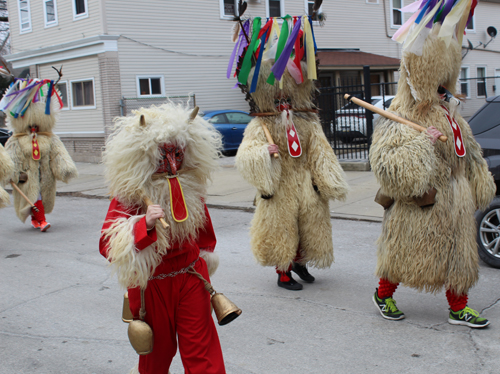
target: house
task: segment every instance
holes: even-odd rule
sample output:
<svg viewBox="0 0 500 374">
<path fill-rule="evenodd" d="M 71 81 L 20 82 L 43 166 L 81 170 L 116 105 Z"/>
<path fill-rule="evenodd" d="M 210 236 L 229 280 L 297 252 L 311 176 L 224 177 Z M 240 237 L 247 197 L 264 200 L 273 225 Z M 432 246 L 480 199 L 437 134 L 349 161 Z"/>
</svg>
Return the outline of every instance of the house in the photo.
<svg viewBox="0 0 500 374">
<path fill-rule="evenodd" d="M 227 64 L 234 45 L 231 41 L 232 18 L 237 7 L 237 0 L 202 0 L 194 1 L 152 0 L 135 1 L 101 0 L 8 0 L 11 35 L 11 54 L 6 56 L 17 72 L 28 71 L 31 77 L 58 77 L 53 67 L 63 66 L 63 77 L 58 86 L 65 99 L 57 131 L 75 160 L 98 162 L 106 137 L 112 130 L 113 118 L 128 112 L 135 105 L 148 105 L 164 101 L 166 96 L 187 100 L 189 96 L 203 110 L 232 108 L 246 110 L 248 106 L 239 90 L 233 88 L 235 81 L 226 79 Z M 328 16 L 324 27 L 314 26 L 320 56 L 319 79 L 323 85 L 336 84 L 340 78 L 361 77 L 363 65 L 372 65 L 371 82 L 395 81 L 402 47 L 390 39 L 406 18 L 400 10 L 409 0 L 325 0 L 321 10 Z M 481 0 L 467 37 L 475 48 L 467 53 L 464 62 L 462 87 L 472 99 L 500 90 L 500 83 L 465 80 L 470 77 L 500 75 L 500 41 L 483 46 L 491 40 L 486 31 L 488 26 L 500 28 L 500 0 Z M 249 0 L 245 16 L 268 16 L 300 15 L 310 12 L 314 1 L 302 0 Z"/>
</svg>

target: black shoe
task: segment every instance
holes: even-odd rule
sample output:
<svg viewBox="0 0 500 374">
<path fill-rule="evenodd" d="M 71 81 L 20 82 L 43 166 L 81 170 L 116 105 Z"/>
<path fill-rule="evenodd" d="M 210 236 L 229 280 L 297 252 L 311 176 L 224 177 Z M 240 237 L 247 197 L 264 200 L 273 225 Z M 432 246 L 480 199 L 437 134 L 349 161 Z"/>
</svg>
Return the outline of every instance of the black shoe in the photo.
<svg viewBox="0 0 500 374">
<path fill-rule="evenodd" d="M 300 264 L 296 262 L 293 262 L 292 267 L 292 271 L 293 271 L 304 281 L 308 283 L 313 283 L 316 279 L 308 272 L 307 267 Z"/>
<path fill-rule="evenodd" d="M 289 290 L 301 290 L 303 289 L 303 285 L 295 281 L 292 277 L 290 272 L 287 272 L 282 274 L 278 274 L 278 283 L 277 281 L 278 286 Z M 284 279 L 285 277 L 284 281 L 281 281 L 282 275 Z M 288 278 L 288 280 L 285 279 Z"/>
</svg>

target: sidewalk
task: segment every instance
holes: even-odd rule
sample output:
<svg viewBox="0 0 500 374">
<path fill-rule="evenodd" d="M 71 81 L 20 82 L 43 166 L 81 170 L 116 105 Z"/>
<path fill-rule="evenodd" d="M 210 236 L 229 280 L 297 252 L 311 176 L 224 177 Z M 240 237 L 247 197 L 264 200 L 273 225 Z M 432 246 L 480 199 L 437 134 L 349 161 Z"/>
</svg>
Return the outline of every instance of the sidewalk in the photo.
<svg viewBox="0 0 500 374">
<path fill-rule="evenodd" d="M 345 202 L 334 201 L 330 202 L 331 217 L 334 218 L 381 222 L 384 209 L 373 201 L 379 187 L 371 171 L 346 171 L 347 178 L 350 188 L 350 192 Z M 210 207 L 250 211 L 254 210 L 253 202 L 256 191 L 254 187 L 247 183 L 241 176 L 234 165 L 235 157 L 220 158 L 221 168 L 214 174 L 213 183 L 209 186 L 207 205 Z M 104 168 L 103 164 L 76 163 L 80 174 L 78 178 L 67 184 L 58 181 L 57 190 L 59 195 L 69 195 L 90 198 L 107 198 L 107 190 L 104 179 Z"/>
</svg>

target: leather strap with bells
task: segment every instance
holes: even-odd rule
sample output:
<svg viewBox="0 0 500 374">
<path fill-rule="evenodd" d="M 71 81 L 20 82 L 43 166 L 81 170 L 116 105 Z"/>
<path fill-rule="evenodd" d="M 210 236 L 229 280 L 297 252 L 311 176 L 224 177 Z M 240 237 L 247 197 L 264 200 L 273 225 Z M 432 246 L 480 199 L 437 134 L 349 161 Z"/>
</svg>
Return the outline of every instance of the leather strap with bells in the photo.
<svg viewBox="0 0 500 374">
<path fill-rule="evenodd" d="M 451 116 L 450 111 L 443 105 L 440 106 L 445 110 L 445 115 L 451 128 L 453 133 L 454 143 L 455 152 L 458 157 L 465 157 L 466 151 L 462 136 L 461 130 L 458 124 L 455 119 Z"/>
<path fill-rule="evenodd" d="M 173 219 L 177 222 L 181 222 L 185 221 L 188 217 L 188 211 L 184 196 L 180 182 L 178 178 L 174 177 L 175 178 L 168 178 L 169 185 L 170 189 L 170 201 L 171 211 Z"/>
</svg>

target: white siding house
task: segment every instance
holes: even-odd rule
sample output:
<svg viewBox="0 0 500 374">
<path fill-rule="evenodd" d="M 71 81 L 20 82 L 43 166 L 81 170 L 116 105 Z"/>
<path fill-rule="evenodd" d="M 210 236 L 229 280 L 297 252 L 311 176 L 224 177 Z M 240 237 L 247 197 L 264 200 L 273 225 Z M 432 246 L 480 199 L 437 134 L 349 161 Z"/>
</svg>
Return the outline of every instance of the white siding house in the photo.
<svg viewBox="0 0 500 374">
<path fill-rule="evenodd" d="M 232 13 L 237 0 L 197 0 L 189 1 L 157 0 L 130 1 L 118 0 L 8 0 L 12 54 L 5 57 L 18 70 L 28 69 L 32 77 L 56 78 L 57 74 L 51 67 L 64 67 L 60 88 L 66 95 L 66 107 L 61 113 L 57 131 L 76 160 L 99 161 L 105 138 L 112 126 L 112 119 L 126 109 L 120 106 L 124 98 L 141 98 L 159 101 L 165 96 L 194 95 L 197 104 L 202 110 L 221 109 L 249 109 L 239 89 L 233 89 L 236 79 L 226 80 L 227 63 L 234 45 L 231 41 Z M 385 58 L 384 63 L 371 71 L 383 81 L 394 81 L 401 52 L 401 46 L 390 39 L 406 16 L 398 10 L 410 0 L 324 0 L 321 11 L 328 15 L 325 27 L 314 27 L 318 46 L 325 53 L 335 52 L 356 53 L 357 63 L 320 65 L 320 78 L 333 84 L 343 73 L 360 74 L 362 66 L 372 61 L 369 56 Z M 487 76 L 500 75 L 500 40 L 483 47 L 490 39 L 485 28 L 492 26 L 500 30 L 500 0 L 481 0 L 477 8 L 473 29 L 464 39 L 465 47 L 469 38 L 475 49 L 467 54 L 464 60 L 464 74 L 474 78 L 478 72 Z M 313 1 L 303 0 L 249 0 L 245 16 L 301 15 L 307 12 Z M 463 86 L 474 99 L 485 90 L 483 86 L 478 88 L 475 80 Z M 464 104 L 464 109 L 472 111 L 485 99 Z M 488 95 L 495 94 L 491 79 L 486 85 Z M 499 81 L 495 92 L 500 93 Z"/>
</svg>

